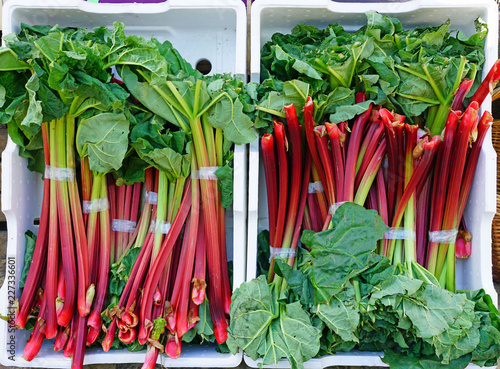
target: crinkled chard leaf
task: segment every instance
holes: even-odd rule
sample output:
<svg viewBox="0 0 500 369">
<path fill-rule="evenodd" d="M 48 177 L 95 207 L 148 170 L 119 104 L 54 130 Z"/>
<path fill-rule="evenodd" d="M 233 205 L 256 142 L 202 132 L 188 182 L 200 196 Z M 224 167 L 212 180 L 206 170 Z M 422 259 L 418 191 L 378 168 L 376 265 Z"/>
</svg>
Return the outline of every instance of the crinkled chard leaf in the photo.
<svg viewBox="0 0 500 369">
<path fill-rule="evenodd" d="M 305 231 L 301 239 L 302 243 L 310 249 L 307 272 L 315 290 L 315 303 L 328 303 L 331 297 L 341 291 L 348 280 L 358 275 L 369 266 L 369 261 L 373 261 L 372 254 L 376 247 L 377 241 L 382 238 L 387 228 L 375 210 L 367 210 L 360 206 L 352 203 L 346 203 L 339 208 L 332 219 L 333 229 L 317 233 L 310 231 Z"/>
<path fill-rule="evenodd" d="M 331 330 L 341 337 L 341 339 L 347 342 L 360 342 L 356 335 L 356 330 L 360 320 L 360 314 L 355 297 L 355 291 L 353 285 L 348 283 L 345 290 L 334 296 L 333 297 L 328 304 L 319 304 L 313 307 L 312 313 L 317 315 Z"/>
</svg>

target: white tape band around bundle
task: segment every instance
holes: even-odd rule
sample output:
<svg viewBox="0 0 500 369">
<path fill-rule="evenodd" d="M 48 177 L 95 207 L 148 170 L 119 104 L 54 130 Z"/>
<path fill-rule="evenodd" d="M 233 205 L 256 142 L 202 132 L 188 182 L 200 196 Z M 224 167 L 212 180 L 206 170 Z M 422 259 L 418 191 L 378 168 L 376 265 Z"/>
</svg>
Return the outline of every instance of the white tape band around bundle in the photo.
<svg viewBox="0 0 500 369">
<path fill-rule="evenodd" d="M 83 201 L 83 213 L 89 213 L 100 212 L 105 211 L 109 209 L 109 202 L 107 197 L 105 198 L 100 198 L 90 201 Z"/>
<path fill-rule="evenodd" d="M 45 168 L 45 178 L 51 179 L 52 180 L 59 181 L 74 182 L 75 180 L 75 169 L 73 168 L 60 168 L 48 165 L 46 165 Z"/>
<path fill-rule="evenodd" d="M 153 220 L 151 223 L 150 227 L 149 232 L 153 233 L 157 233 L 168 234 L 168 231 L 169 233 L 171 227 L 171 223 L 170 222 L 162 221 L 158 222 Z"/>
<path fill-rule="evenodd" d="M 324 192 L 324 189 L 321 182 L 320 181 L 317 181 L 309 183 L 308 188 L 308 192 L 309 194 L 320 193 Z"/>
<path fill-rule="evenodd" d="M 214 173 L 221 167 L 215 166 L 213 167 L 200 167 L 199 170 L 193 170 L 191 173 L 191 177 L 192 179 L 213 180 L 218 180 L 218 176 Z"/>
<path fill-rule="evenodd" d="M 129 220 L 117 219 L 113 219 L 112 222 L 111 227 L 112 231 L 119 232 L 128 233 L 132 233 L 135 231 L 136 227 L 136 222 Z"/>
<path fill-rule="evenodd" d="M 429 230 L 428 236 L 429 238 L 429 242 L 440 243 L 454 243 L 456 240 L 458 233 L 458 229 L 452 229 L 452 230 L 430 231 Z"/>
<path fill-rule="evenodd" d="M 406 240 L 411 241 L 415 241 L 416 239 L 416 234 L 415 230 L 406 230 L 402 227 L 393 227 L 395 228 L 390 228 L 389 231 L 384 233 L 384 239 Z"/>
<path fill-rule="evenodd" d="M 296 249 L 286 248 L 278 248 L 271 246 L 269 246 L 270 252 L 270 257 L 269 261 L 270 261 L 274 258 L 279 257 L 284 258 L 295 257 L 296 253 Z"/>
<path fill-rule="evenodd" d="M 151 191 L 146 191 L 145 201 L 150 204 L 152 205 L 156 205 L 158 202 L 158 193 Z"/>
<path fill-rule="evenodd" d="M 345 201 L 341 202 L 338 202 L 330 206 L 329 210 L 329 214 L 333 216 L 339 207 L 345 203 Z"/>
</svg>

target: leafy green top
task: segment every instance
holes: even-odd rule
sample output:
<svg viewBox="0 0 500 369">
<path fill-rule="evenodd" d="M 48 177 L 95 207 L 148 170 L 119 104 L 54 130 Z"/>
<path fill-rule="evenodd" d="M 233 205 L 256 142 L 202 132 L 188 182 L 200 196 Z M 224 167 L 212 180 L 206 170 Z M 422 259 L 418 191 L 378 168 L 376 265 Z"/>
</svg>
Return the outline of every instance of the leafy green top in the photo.
<svg viewBox="0 0 500 369">
<path fill-rule="evenodd" d="M 401 265 L 392 265 L 387 258 L 375 254 L 376 243 L 387 229 L 376 212 L 351 203 L 346 203 L 339 208 L 333 218 L 333 229 L 317 233 L 306 231 L 301 239 L 303 248 L 294 269 L 281 259 L 276 259 L 275 272 L 287 282 L 278 297 L 275 284 L 268 285 L 264 275 L 241 285 L 234 293 L 231 307 L 228 346 L 234 353 L 240 348 L 253 359 L 262 358 L 264 364 L 273 364 L 282 358 L 290 360 L 292 368 L 303 368 L 303 362 L 318 355 L 328 355 L 340 351 L 360 350 L 385 351 L 384 361 L 396 368 L 463 368 L 470 362 L 480 365 L 494 365 L 500 355 L 500 317 L 489 296 L 482 291 L 452 293 L 441 288 L 435 278 L 419 265 L 413 263 L 411 272 Z M 308 341 L 307 349 L 301 344 Z"/>
</svg>

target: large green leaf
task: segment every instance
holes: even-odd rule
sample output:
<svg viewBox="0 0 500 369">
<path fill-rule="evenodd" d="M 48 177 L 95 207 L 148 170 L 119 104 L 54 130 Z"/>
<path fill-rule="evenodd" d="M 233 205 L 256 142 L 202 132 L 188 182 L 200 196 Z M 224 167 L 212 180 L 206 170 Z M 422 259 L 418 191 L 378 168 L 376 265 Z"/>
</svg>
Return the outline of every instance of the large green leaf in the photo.
<svg viewBox="0 0 500 369">
<path fill-rule="evenodd" d="M 0 47 L 0 71 L 17 71 L 21 70 L 30 69 L 29 64 L 25 62 L 18 59 L 16 53 L 12 49 L 5 47 Z"/>
<path fill-rule="evenodd" d="M 252 142 L 257 138 L 253 128 L 253 122 L 243 111 L 243 105 L 239 99 L 232 100 L 228 95 L 224 95 L 209 111 L 208 122 L 215 128 L 219 128 L 223 129 L 224 137 L 227 141 L 240 145 Z"/>
<path fill-rule="evenodd" d="M 313 325 L 309 316 L 303 309 L 299 301 L 286 305 L 284 310 L 280 315 L 280 323 L 283 333 L 283 337 L 286 344 L 290 362 L 292 368 L 303 368 L 303 363 L 314 357 L 318 352 L 320 347 L 319 343 L 321 335 L 320 330 Z"/>
<path fill-rule="evenodd" d="M 29 139 L 41 129 L 42 117 L 42 103 L 37 98 L 37 92 L 40 86 L 40 82 L 38 76 L 34 73 L 26 84 L 26 89 L 28 98 L 28 102 L 27 109 L 25 115 L 20 124 L 21 128 Z"/>
<path fill-rule="evenodd" d="M 232 353 L 236 353 L 240 347 L 244 350 L 246 354 L 256 360 L 259 356 L 260 347 L 265 343 L 268 328 L 273 319 L 277 318 L 278 314 L 275 310 L 272 293 L 264 275 L 243 284 L 233 292 L 230 315 L 230 324 L 228 328 L 228 346 Z"/>
<path fill-rule="evenodd" d="M 360 342 L 356 335 L 356 330 L 360 320 L 360 315 L 355 298 L 355 291 L 352 284 L 347 284 L 346 289 L 333 297 L 328 304 L 320 304 L 315 306 L 312 311 L 315 314 L 334 332 L 341 337 L 341 339 L 347 342 L 351 341 L 356 342 Z"/>
<path fill-rule="evenodd" d="M 78 153 L 82 156 L 88 155 L 91 170 L 105 173 L 111 170 L 118 170 L 121 166 L 128 148 L 129 121 L 123 113 L 110 113 L 106 112 L 92 116 L 79 122 L 76 138 L 76 142 Z"/>
<path fill-rule="evenodd" d="M 372 254 L 376 247 L 377 241 L 382 238 L 384 233 L 387 229 L 382 220 L 374 210 L 367 210 L 360 206 L 352 203 L 344 203 L 336 212 L 332 219 L 333 229 L 317 233 L 310 231 L 305 231 L 301 239 L 302 243 L 310 249 L 311 265 L 307 272 L 316 292 L 315 303 L 328 303 L 331 297 L 342 290 L 346 282 L 363 271 L 371 264 Z"/>
</svg>

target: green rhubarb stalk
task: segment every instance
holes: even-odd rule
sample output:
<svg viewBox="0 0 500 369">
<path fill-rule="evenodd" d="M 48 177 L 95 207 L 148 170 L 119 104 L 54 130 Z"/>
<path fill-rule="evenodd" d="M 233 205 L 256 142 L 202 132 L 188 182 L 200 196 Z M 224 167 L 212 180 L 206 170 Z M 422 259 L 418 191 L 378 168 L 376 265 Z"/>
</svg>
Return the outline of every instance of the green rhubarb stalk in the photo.
<svg viewBox="0 0 500 369">
<path fill-rule="evenodd" d="M 207 233 L 207 249 L 209 276 L 210 280 L 209 290 L 211 315 L 213 320 L 215 337 L 218 343 L 226 342 L 227 334 L 227 322 L 224 315 L 223 306 L 223 293 L 222 289 L 223 285 L 222 280 L 220 260 L 220 247 L 216 221 L 216 198 L 212 190 L 213 185 L 212 180 L 200 179 L 201 197 Z M 200 118 L 196 118 L 190 122 L 192 137 L 197 161 L 200 167 L 209 167 L 209 162 L 207 150 Z M 201 85 L 201 80 L 197 80 L 197 86 Z"/>
<path fill-rule="evenodd" d="M 94 260 L 98 260 L 99 238 L 99 212 L 95 208 L 97 205 L 97 201 L 100 201 L 101 185 L 104 174 L 94 171 L 92 172 L 93 178 L 93 184 L 92 188 L 89 213 L 87 229 L 88 240 L 89 272 L 90 284 L 96 286 L 98 269 L 97 264 Z M 111 257 L 114 256 L 113 250 L 111 250 Z"/>
<path fill-rule="evenodd" d="M 71 221 L 70 205 L 67 180 L 57 180 L 57 198 L 60 239 L 62 264 L 65 282 L 65 294 L 63 307 L 57 315 L 57 321 L 60 326 L 66 327 L 71 320 L 75 306 L 77 283 L 75 254 L 73 232 Z M 57 152 L 55 164 L 58 169 L 62 169 L 66 167 L 67 163 L 66 158 L 66 127 L 68 123 L 66 117 L 56 120 L 56 148 Z"/>
<path fill-rule="evenodd" d="M 412 271 L 411 265 L 416 259 L 416 243 L 412 236 L 415 232 L 415 219 L 416 197 L 414 193 L 410 198 L 406 207 L 403 218 L 405 239 L 403 240 L 404 246 L 404 257 L 405 265 L 410 272 Z M 406 133 L 405 138 L 405 153 L 404 186 L 407 187 L 414 172 L 414 164 L 413 151 L 416 145 L 417 139 L 418 126 L 405 124 L 405 129 Z"/>
<path fill-rule="evenodd" d="M 163 171 L 158 171 L 158 202 L 157 207 L 156 220 L 154 234 L 154 244 L 152 256 L 152 263 L 158 255 L 161 245 L 165 235 L 161 232 L 162 225 L 166 221 L 167 211 L 168 204 L 167 203 L 169 182 L 166 173 Z"/>
<path fill-rule="evenodd" d="M 90 286 L 89 279 L 89 268 L 88 249 L 87 236 L 85 232 L 85 223 L 81 206 L 77 181 L 68 182 L 69 197 L 71 212 L 71 216 L 73 223 L 74 234 L 76 249 L 76 257 L 78 270 L 78 310 L 81 316 L 86 316 L 90 311 L 94 294 L 94 286 Z M 73 117 L 68 117 L 68 123 L 66 133 L 66 144 L 67 162 L 66 167 L 75 170 L 75 150 L 74 146 L 76 125 Z M 89 171 L 85 170 L 85 174 L 89 176 L 84 179 L 89 185 L 91 176 Z M 84 157 L 81 161 L 86 161 L 88 166 L 88 157 Z"/>
<path fill-rule="evenodd" d="M 413 173 L 410 180 L 403 193 L 393 218 L 391 228 L 396 228 L 400 227 L 405 208 L 416 190 L 418 185 L 424 181 L 427 177 L 434 161 L 434 158 L 441 142 L 438 136 L 434 136 L 429 143 L 427 137 L 424 138 L 422 145 L 424 151 L 420 160 Z M 395 242 L 390 242 L 388 254 L 386 256 L 391 260 L 393 259 L 395 248 Z"/>
<path fill-rule="evenodd" d="M 218 196 L 217 200 L 218 206 L 218 210 L 217 214 L 218 220 L 220 243 L 220 251 L 223 286 L 223 299 L 224 297 L 223 307 L 226 314 L 230 314 L 231 296 L 231 286 L 230 286 L 226 245 L 226 236 L 225 209 L 222 203 L 222 194 L 215 182 L 216 191 Z M 216 163 L 217 167 L 222 167 L 224 163 L 223 144 L 223 130 L 217 127 L 215 134 L 215 149 L 217 162 Z"/>
</svg>

